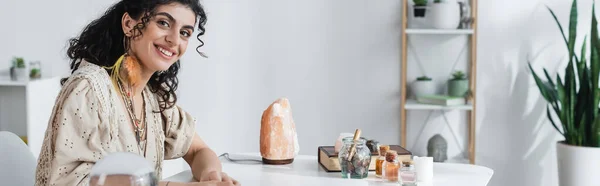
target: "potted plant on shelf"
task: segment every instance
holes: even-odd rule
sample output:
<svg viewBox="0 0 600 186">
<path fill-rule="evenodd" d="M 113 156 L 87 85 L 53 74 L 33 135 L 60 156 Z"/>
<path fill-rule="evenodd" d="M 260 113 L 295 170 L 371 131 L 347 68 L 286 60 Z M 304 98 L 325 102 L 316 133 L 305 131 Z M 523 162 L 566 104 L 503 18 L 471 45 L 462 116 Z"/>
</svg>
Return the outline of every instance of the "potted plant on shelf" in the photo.
<svg viewBox="0 0 600 186">
<path fill-rule="evenodd" d="M 580 55 L 575 54 L 575 48 L 577 29 L 577 6 L 575 0 L 572 4 L 567 38 L 564 33 L 563 29 L 553 11 L 548 8 L 559 28 L 567 46 L 569 58 L 568 64 L 564 71 L 564 76 L 556 75 L 556 81 L 553 81 L 549 73 L 544 68 L 545 82 L 540 78 L 529 64 L 529 69 L 542 96 L 548 102 L 547 109 L 547 118 L 555 129 L 564 137 L 563 141 L 558 141 L 556 145 L 559 182 L 560 186 L 600 186 L 600 179 L 597 178 L 600 171 L 600 120 L 599 113 L 600 91 L 599 85 L 600 67 L 600 43 L 594 6 L 592 6 L 591 31 L 589 49 L 591 53 L 588 59 L 586 54 L 587 40 L 582 42 Z"/>
<path fill-rule="evenodd" d="M 22 57 L 14 57 L 12 61 L 13 63 L 13 69 L 15 80 L 19 81 L 28 80 L 29 74 L 26 68 L 25 61 Z"/>
<path fill-rule="evenodd" d="M 426 13 L 428 0 L 413 0 L 414 4 L 413 9 L 413 13 L 414 17 L 425 17 Z"/>
<path fill-rule="evenodd" d="M 417 80 L 413 82 L 411 86 L 413 94 L 416 97 L 426 95 L 432 95 L 436 93 L 436 87 L 435 83 L 432 79 L 431 77 L 426 76 L 422 76 L 415 79 Z"/>
<path fill-rule="evenodd" d="M 434 0 L 434 2 L 429 8 L 428 15 L 431 26 L 437 29 L 457 29 L 460 24 L 461 12 L 461 8 L 459 3 L 454 0 Z"/>
<path fill-rule="evenodd" d="M 469 82 L 465 74 L 461 71 L 456 71 L 452 74 L 453 78 L 449 80 L 448 81 L 448 95 L 454 97 L 462 97 L 466 96 L 469 91 Z"/>
<path fill-rule="evenodd" d="M 407 18 L 408 16 L 408 28 L 419 29 L 432 28 L 428 20 L 428 13 L 426 13 L 428 8 L 428 0 L 413 0 L 413 7 L 408 9 L 408 13 Z"/>
</svg>

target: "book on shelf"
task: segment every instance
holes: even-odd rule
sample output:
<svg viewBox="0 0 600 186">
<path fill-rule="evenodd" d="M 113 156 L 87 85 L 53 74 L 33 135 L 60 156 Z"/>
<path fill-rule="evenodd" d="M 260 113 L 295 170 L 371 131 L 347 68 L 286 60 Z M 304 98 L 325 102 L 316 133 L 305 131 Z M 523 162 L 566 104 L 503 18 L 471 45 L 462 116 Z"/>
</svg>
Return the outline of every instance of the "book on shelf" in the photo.
<svg viewBox="0 0 600 186">
<path fill-rule="evenodd" d="M 335 152 L 334 146 L 318 146 L 318 160 L 319 164 L 325 171 L 330 172 L 340 172 L 341 170 L 340 164 L 338 158 L 338 153 Z M 390 145 L 390 150 L 395 150 L 398 154 L 398 160 L 401 161 L 412 160 L 412 153 L 398 145 Z M 375 171 L 375 166 L 376 160 L 379 156 L 378 152 L 371 152 L 371 161 L 369 167 L 369 171 Z"/>
<path fill-rule="evenodd" d="M 463 97 L 457 97 L 442 95 L 423 95 L 417 97 L 417 101 L 420 103 L 438 105 L 446 106 L 450 106 L 465 105 L 467 100 Z"/>
</svg>

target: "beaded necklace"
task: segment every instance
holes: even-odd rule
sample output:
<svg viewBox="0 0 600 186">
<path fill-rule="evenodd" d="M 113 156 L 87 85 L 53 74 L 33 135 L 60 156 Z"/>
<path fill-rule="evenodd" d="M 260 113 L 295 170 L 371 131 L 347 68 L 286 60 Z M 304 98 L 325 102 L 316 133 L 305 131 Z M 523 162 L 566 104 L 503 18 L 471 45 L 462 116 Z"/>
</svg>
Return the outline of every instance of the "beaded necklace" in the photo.
<svg viewBox="0 0 600 186">
<path fill-rule="evenodd" d="M 120 79 L 116 82 L 118 82 L 119 89 L 123 99 L 127 108 L 127 111 L 133 125 L 135 134 L 136 134 L 136 138 L 139 149 L 141 152 L 145 152 L 145 144 L 140 144 L 146 141 L 141 139 L 144 138 L 145 132 L 146 121 L 145 116 L 146 118 L 145 109 L 146 105 L 144 99 L 144 91 L 142 91 L 142 100 L 143 104 L 142 109 L 142 117 L 140 118 L 144 119 L 141 121 L 135 117 L 133 105 L 134 105 L 133 98 L 131 94 L 131 89 L 130 87 L 130 91 L 125 91 L 121 81 Z"/>
</svg>

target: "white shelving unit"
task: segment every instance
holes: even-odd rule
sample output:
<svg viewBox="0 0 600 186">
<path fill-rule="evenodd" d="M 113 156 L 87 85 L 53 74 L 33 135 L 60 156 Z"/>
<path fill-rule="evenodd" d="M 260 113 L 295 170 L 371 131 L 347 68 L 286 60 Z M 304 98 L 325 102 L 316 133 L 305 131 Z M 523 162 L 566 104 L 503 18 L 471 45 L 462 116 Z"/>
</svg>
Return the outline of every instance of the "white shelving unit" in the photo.
<svg viewBox="0 0 600 186">
<path fill-rule="evenodd" d="M 401 62 L 401 106 L 400 112 L 401 122 L 400 126 L 401 134 L 401 146 L 407 149 L 407 110 L 425 110 L 431 113 L 435 111 L 444 113 L 449 110 L 458 110 L 467 112 L 468 148 L 468 163 L 475 164 L 475 136 L 476 108 L 476 86 L 477 32 L 477 0 L 466 0 L 470 6 L 470 14 L 473 19 L 469 28 L 472 29 L 416 29 L 408 28 L 408 7 L 410 7 L 407 0 L 402 0 L 402 9 Z M 466 102 L 469 104 L 457 106 L 447 106 L 423 104 L 411 99 L 407 99 L 407 85 L 408 49 L 408 44 L 407 40 L 409 35 L 465 35 L 469 38 L 470 52 L 468 69 L 470 75 L 468 76 L 469 82 L 469 89 L 471 93 Z M 448 123 L 448 119 L 442 114 L 448 126 L 454 135 L 454 139 L 458 146 L 462 148 L 452 128 Z M 429 118 L 429 115 L 424 125 L 421 125 L 421 131 L 418 135 L 420 136 Z"/>
<path fill-rule="evenodd" d="M 0 76 L 0 131 L 9 131 L 16 134 L 26 141 L 31 151 L 36 158 L 39 154 L 49 119 L 53 109 L 56 97 L 60 90 L 61 86 L 59 77 L 45 78 L 28 81 L 13 81 L 8 77 Z"/>
<path fill-rule="evenodd" d="M 406 34 L 473 34 L 475 30 L 471 29 L 407 29 L 405 30 Z"/>
<path fill-rule="evenodd" d="M 472 110 L 473 108 L 472 104 L 469 103 L 464 105 L 450 106 L 435 105 L 429 104 L 424 104 L 411 99 L 406 101 L 406 104 L 404 104 L 404 108 L 407 110 Z"/>
</svg>

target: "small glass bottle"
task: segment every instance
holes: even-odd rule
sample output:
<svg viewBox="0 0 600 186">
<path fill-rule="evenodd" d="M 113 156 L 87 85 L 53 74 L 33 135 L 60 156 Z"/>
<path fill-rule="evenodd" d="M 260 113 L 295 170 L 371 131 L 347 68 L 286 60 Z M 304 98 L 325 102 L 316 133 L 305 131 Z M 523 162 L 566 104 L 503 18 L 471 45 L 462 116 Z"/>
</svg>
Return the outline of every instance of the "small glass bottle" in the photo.
<svg viewBox="0 0 600 186">
<path fill-rule="evenodd" d="M 400 175 L 402 183 L 403 186 L 415 186 L 416 184 L 417 175 L 412 161 L 403 161 L 402 163 L 402 167 L 400 170 Z"/>
<path fill-rule="evenodd" d="M 393 150 L 388 150 L 385 155 L 385 162 L 382 163 L 383 177 L 384 179 L 390 182 L 397 182 L 399 181 L 398 176 L 399 178 L 399 174 L 400 164 L 397 159 L 397 152 Z"/>
<path fill-rule="evenodd" d="M 390 146 L 388 145 L 381 145 L 379 148 L 379 156 L 376 160 L 376 177 L 381 178 L 382 176 L 382 167 L 383 163 L 385 160 L 385 156 L 386 152 L 390 149 Z"/>
</svg>

